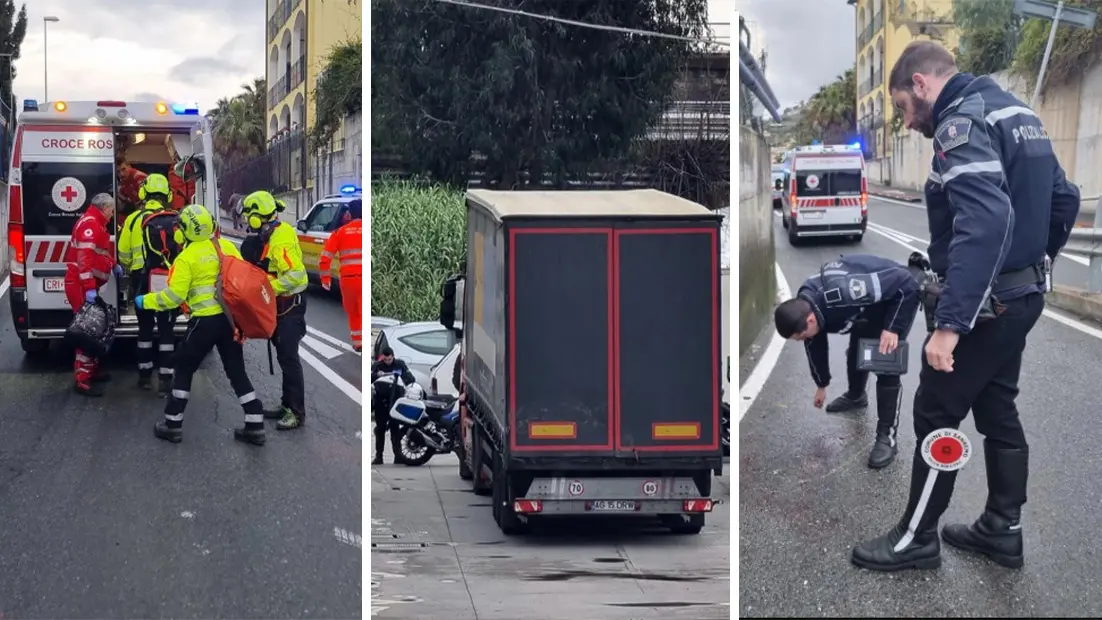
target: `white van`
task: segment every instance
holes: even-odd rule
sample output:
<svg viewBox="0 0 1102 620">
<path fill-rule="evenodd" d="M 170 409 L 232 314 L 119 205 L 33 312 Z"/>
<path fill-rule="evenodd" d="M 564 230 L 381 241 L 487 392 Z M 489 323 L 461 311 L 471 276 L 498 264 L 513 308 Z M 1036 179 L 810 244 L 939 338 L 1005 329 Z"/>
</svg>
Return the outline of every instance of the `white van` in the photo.
<svg viewBox="0 0 1102 620">
<path fill-rule="evenodd" d="M 10 272 L 10 301 L 15 328 L 26 353 L 45 352 L 51 339 L 61 339 L 74 314 L 64 294 L 65 265 L 74 259 L 68 244 L 73 227 L 96 194 L 104 191 L 118 197 L 116 156 L 125 144 L 128 163 L 142 172 L 167 174 L 168 169 L 189 156 L 205 169 L 188 201 L 205 204 L 217 221 L 217 195 L 209 121 L 193 105 L 116 101 L 46 102 L 41 106 L 29 99 L 18 119 L 10 165 L 8 229 Z M 137 320 L 131 304 L 127 304 L 114 277 L 101 290 L 101 297 L 121 309 L 115 338 L 137 338 Z M 118 215 L 110 224 L 112 252 L 116 247 L 116 232 L 121 222 Z M 186 332 L 187 315 L 180 315 L 175 330 L 180 337 Z"/>
<path fill-rule="evenodd" d="M 785 172 L 782 217 L 782 222 L 792 245 L 798 245 L 803 237 L 846 237 L 858 243 L 863 237 L 868 223 L 868 190 L 865 163 L 862 151 L 851 146 L 837 145 L 820 145 L 805 147 L 798 147 L 789 153 Z"/>
</svg>

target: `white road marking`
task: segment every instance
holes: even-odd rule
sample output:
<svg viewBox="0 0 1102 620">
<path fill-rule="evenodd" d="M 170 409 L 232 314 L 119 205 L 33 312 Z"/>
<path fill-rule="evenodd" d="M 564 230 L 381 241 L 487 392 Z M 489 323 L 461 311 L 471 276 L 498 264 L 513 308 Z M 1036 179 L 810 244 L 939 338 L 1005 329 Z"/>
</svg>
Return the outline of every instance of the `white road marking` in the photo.
<svg viewBox="0 0 1102 620">
<path fill-rule="evenodd" d="M 777 363 L 786 340 L 774 331 L 773 336 L 764 353 L 746 381 L 740 388 L 740 421 L 742 420 L 761 391 Z M 775 264 L 775 269 L 777 281 L 777 302 L 786 300 L 791 296 L 791 292 L 779 264 Z"/>
<path fill-rule="evenodd" d="M 10 277 L 5 277 L 0 286 L 0 298 L 1 300 L 8 291 L 10 287 Z"/>
<path fill-rule="evenodd" d="M 338 357 L 343 354 L 342 351 L 329 346 L 314 338 L 309 335 L 307 335 L 302 338 L 302 343 L 308 346 L 328 360 Z"/>
<path fill-rule="evenodd" d="M 1102 330 L 1093 327 L 1062 314 L 1046 308 L 1043 312 L 1044 316 L 1102 341 Z M 883 231 L 875 229 L 870 226 L 870 230 L 898 244 L 918 252 L 917 248 L 903 242 L 898 238 L 888 232 L 900 235 L 906 234 L 881 225 L 878 225 Z M 930 243 L 925 240 L 914 238 L 919 242 L 927 244 Z"/>
<path fill-rule="evenodd" d="M 341 542 L 354 547 L 358 549 L 362 547 L 362 539 L 360 535 L 351 532 L 335 526 L 334 531 L 335 537 Z"/>
<path fill-rule="evenodd" d="M 872 196 L 874 199 L 897 205 L 926 210 L 926 206 L 921 203 L 912 203 L 876 196 Z M 1089 259 L 1079 255 L 1061 251 L 1060 255 L 1072 261 L 1084 266 L 1089 266 Z M 915 240 L 920 241 L 923 240 L 911 237 Z M 869 225 L 871 227 L 874 225 L 871 221 Z M 899 233 L 898 230 L 893 232 Z"/>
<path fill-rule="evenodd" d="M 307 350 L 300 346 L 299 352 L 302 359 L 322 375 L 327 380 L 344 393 L 358 405 L 362 406 L 362 392 L 341 377 L 334 371 L 319 360 Z"/>
<path fill-rule="evenodd" d="M 310 326 L 307 326 L 307 332 L 336 346 L 348 352 L 350 352 L 358 356 L 361 355 L 353 349 L 351 345 L 337 338 Z"/>
</svg>

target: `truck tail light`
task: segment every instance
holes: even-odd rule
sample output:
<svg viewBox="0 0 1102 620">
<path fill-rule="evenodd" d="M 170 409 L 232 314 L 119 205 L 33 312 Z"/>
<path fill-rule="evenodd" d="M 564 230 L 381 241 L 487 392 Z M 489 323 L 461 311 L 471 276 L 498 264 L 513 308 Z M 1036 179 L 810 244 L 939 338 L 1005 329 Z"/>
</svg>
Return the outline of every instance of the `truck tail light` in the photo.
<svg viewBox="0 0 1102 620">
<path fill-rule="evenodd" d="M 683 505 L 683 511 L 687 513 L 707 513 L 712 511 L 714 502 L 710 499 L 692 499 L 684 500 Z"/>
<path fill-rule="evenodd" d="M 25 263 L 26 261 L 23 228 L 22 224 L 9 223 L 8 230 L 10 262 L 10 286 L 13 288 L 26 288 L 26 274 Z M 14 193 L 17 188 L 13 187 L 12 192 Z"/>
</svg>

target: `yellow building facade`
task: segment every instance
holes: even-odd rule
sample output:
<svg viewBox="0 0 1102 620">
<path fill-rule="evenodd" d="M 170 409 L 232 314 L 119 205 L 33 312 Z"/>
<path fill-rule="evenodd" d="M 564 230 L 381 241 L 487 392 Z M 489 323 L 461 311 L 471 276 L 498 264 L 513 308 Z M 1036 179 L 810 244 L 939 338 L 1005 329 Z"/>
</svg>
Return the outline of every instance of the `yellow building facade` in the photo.
<svg viewBox="0 0 1102 620">
<path fill-rule="evenodd" d="M 360 0 L 267 0 L 266 44 L 267 114 L 267 135 L 270 141 L 280 133 L 309 128 L 314 122 L 314 89 L 319 75 L 333 46 L 346 40 L 362 37 L 362 8 Z M 334 138 L 334 151 L 344 149 L 343 126 Z"/>
<path fill-rule="evenodd" d="M 848 4 L 855 6 L 856 42 L 856 112 L 858 129 L 868 151 L 877 159 L 891 156 L 892 134 L 890 127 L 894 113 L 888 90 L 888 80 L 891 69 L 907 44 L 917 40 L 935 40 L 952 50 L 958 45 L 959 37 L 952 23 L 952 0 L 849 0 Z"/>
</svg>

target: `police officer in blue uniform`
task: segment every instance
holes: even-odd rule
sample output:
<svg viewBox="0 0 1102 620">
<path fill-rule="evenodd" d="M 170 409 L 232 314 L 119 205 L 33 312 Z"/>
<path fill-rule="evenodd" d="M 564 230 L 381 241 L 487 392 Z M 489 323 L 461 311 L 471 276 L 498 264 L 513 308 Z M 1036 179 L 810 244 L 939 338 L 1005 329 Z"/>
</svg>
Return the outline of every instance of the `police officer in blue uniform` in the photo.
<svg viewBox="0 0 1102 620">
<path fill-rule="evenodd" d="M 911 270 L 889 259 L 870 255 L 848 255 L 825 265 L 799 288 L 796 297 L 779 304 L 774 313 L 776 329 L 782 338 L 804 341 L 812 377 L 817 387 L 813 401 L 816 408 L 823 407 L 830 380 L 827 334 L 848 334 L 847 367 L 848 391 L 826 408 L 828 412 L 864 407 L 867 403 L 866 388 L 868 373 L 857 369 L 858 343 L 859 339 L 879 339 L 881 352 L 888 353 L 895 350 L 900 340 L 906 340 L 919 306 L 919 286 Z M 897 431 L 902 388 L 899 374 L 878 374 L 876 387 L 877 417 L 876 438 L 868 459 L 868 467 L 879 469 L 891 463 L 897 452 Z"/>
<path fill-rule="evenodd" d="M 894 104 L 903 115 L 905 126 L 933 139 L 934 155 L 925 195 L 930 233 L 929 260 L 940 282 L 931 334 L 927 338 L 913 412 L 918 445 L 914 456 L 909 500 L 900 521 L 885 534 L 854 547 L 851 560 L 859 566 L 880 571 L 939 567 L 941 551 L 937 525 L 950 500 L 965 441 L 955 438 L 957 448 L 945 447 L 947 454 L 934 454 L 934 439 L 953 434 L 971 409 L 983 443 L 988 492 L 984 513 L 971 525 L 945 525 L 940 536 L 953 547 L 985 555 L 1006 567 L 1021 567 L 1023 562 L 1021 509 L 1026 500 L 1028 446 L 1015 404 L 1023 352 L 1029 332 L 1042 314 L 1051 265 L 1068 238 L 1079 209 L 1080 192 L 1067 180 L 1040 119 L 1032 110 L 989 78 L 958 72 L 952 54 L 934 41 L 917 41 L 907 46 L 891 71 L 889 86 Z"/>
</svg>

